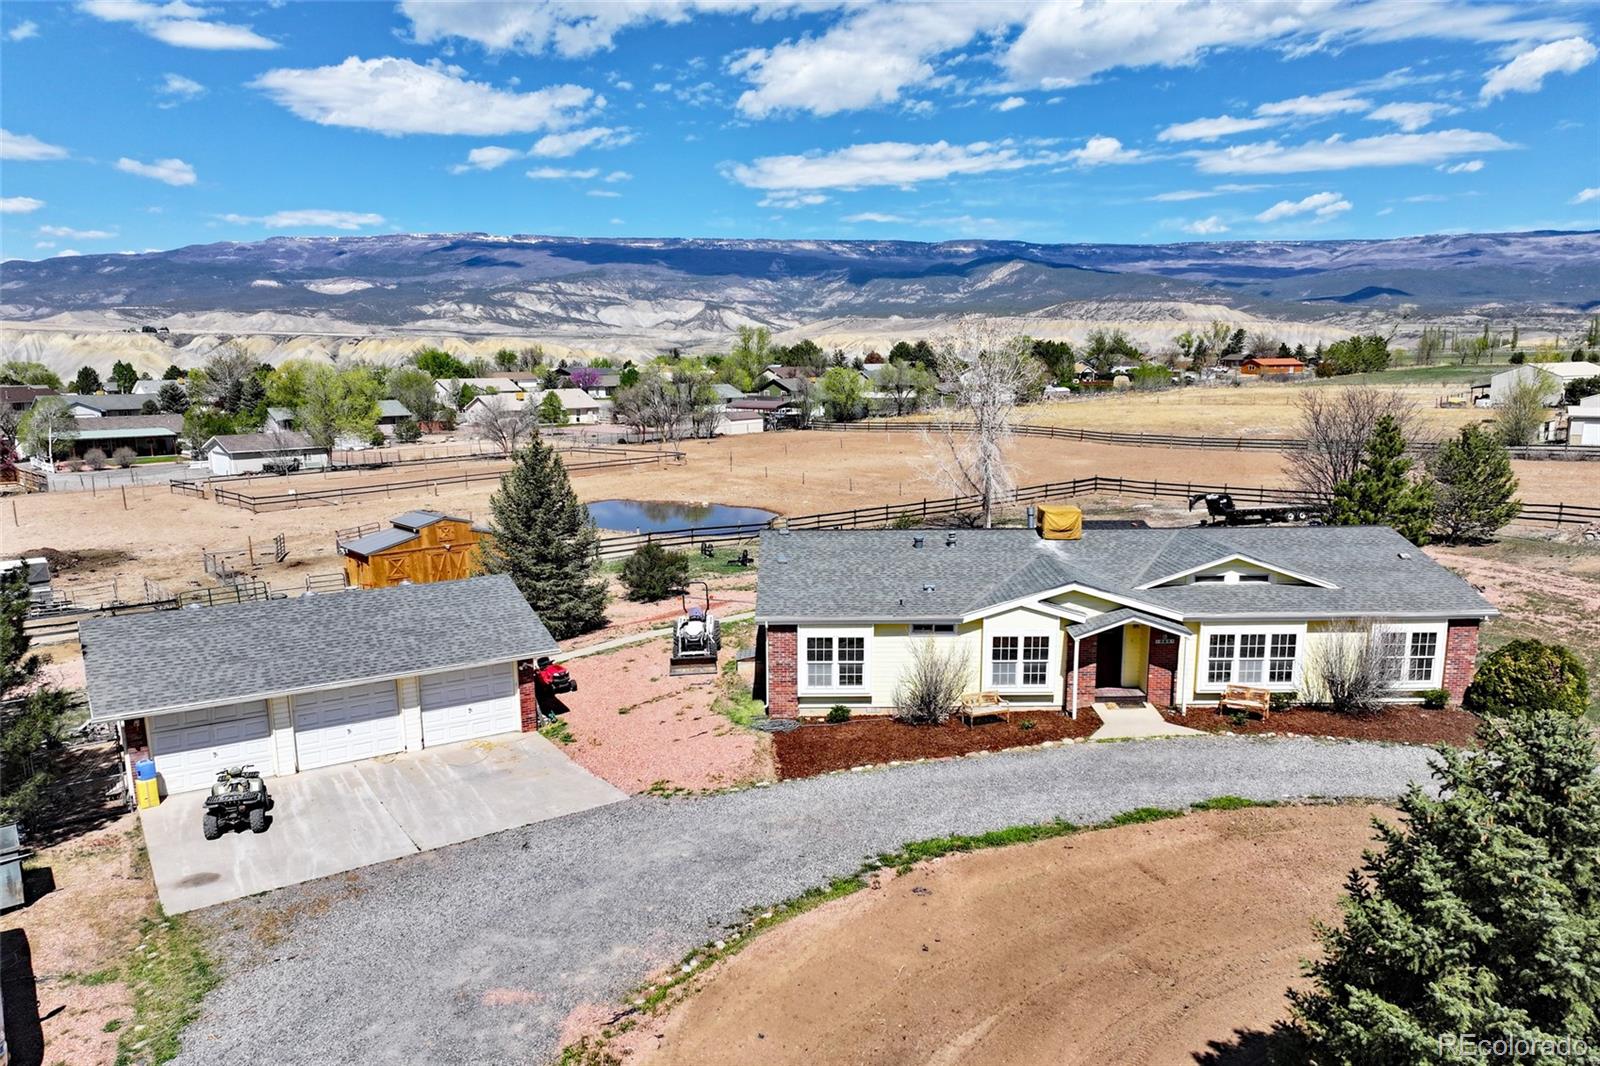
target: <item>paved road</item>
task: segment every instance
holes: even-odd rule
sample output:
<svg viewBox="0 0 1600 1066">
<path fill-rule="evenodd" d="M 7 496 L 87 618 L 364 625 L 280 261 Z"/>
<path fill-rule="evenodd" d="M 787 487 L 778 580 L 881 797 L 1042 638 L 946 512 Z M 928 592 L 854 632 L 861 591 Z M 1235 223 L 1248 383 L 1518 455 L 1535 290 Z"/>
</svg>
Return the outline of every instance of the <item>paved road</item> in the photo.
<svg viewBox="0 0 1600 1066">
<path fill-rule="evenodd" d="M 1426 775 L 1426 750 L 1369 744 L 1233 738 L 1183 739 L 1064 747 L 825 777 L 721 796 L 671 800 L 640 798 L 303 886 L 203 913 L 223 933 L 219 944 L 231 970 L 185 1038 L 181 1066 L 237 1061 L 326 1066 L 406 1061 L 489 1064 L 545 1062 L 558 1050 L 561 1021 L 580 1002 L 612 1003 L 654 969 L 737 921 L 744 909 L 782 899 L 858 867 L 863 857 L 911 840 L 1063 817 L 1084 824 L 1142 805 L 1180 806 L 1226 792 L 1264 799 L 1315 796 L 1388 797 Z M 280 938 L 266 948 L 251 939 L 261 917 L 291 911 Z"/>
</svg>

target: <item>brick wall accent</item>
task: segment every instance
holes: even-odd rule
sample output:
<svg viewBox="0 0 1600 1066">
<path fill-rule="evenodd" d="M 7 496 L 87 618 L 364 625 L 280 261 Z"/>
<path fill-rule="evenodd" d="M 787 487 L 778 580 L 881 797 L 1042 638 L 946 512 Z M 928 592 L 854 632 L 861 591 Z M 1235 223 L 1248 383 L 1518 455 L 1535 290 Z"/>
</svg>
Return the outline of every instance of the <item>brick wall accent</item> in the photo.
<svg viewBox="0 0 1600 1066">
<path fill-rule="evenodd" d="M 522 732 L 538 731 L 539 723 L 539 711 L 537 685 L 538 668 L 536 662 L 529 660 L 524 660 L 517 663 L 517 676 Z"/>
<path fill-rule="evenodd" d="M 1146 691 L 1149 702 L 1160 709 L 1174 706 L 1173 698 L 1174 688 L 1179 659 L 1179 638 L 1152 628 L 1150 632 L 1149 661 L 1146 682 Z"/>
<path fill-rule="evenodd" d="M 1449 621 L 1445 645 L 1442 687 L 1448 691 L 1452 703 L 1459 704 L 1475 673 L 1475 664 L 1479 645 L 1480 623 L 1478 619 L 1457 619 Z"/>
<path fill-rule="evenodd" d="M 1078 642 L 1078 667 L 1076 673 L 1078 692 L 1078 709 L 1090 707 L 1094 702 L 1097 682 L 1096 669 L 1098 642 L 1098 636 L 1091 636 Z M 1065 647 L 1066 661 L 1064 696 L 1065 710 L 1071 711 L 1074 674 L 1072 667 L 1074 642 L 1069 639 Z"/>
<path fill-rule="evenodd" d="M 775 718 L 798 718 L 798 698 L 797 694 L 798 664 L 797 629 L 793 626 L 766 626 L 766 695 L 768 716 Z"/>
</svg>

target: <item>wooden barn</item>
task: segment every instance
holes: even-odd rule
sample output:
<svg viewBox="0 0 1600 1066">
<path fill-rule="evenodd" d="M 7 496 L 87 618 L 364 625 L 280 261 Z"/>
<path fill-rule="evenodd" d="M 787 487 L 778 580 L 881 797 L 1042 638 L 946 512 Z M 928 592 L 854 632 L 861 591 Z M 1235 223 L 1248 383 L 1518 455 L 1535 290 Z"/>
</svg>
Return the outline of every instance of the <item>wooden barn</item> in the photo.
<svg viewBox="0 0 1600 1066">
<path fill-rule="evenodd" d="M 343 556 L 347 586 L 367 589 L 390 587 L 408 582 L 418 584 L 455 580 L 476 575 L 479 571 L 478 544 L 488 534 L 467 520 L 428 510 L 414 510 L 392 517 L 390 529 L 378 529 L 338 544 L 338 551 Z"/>
</svg>

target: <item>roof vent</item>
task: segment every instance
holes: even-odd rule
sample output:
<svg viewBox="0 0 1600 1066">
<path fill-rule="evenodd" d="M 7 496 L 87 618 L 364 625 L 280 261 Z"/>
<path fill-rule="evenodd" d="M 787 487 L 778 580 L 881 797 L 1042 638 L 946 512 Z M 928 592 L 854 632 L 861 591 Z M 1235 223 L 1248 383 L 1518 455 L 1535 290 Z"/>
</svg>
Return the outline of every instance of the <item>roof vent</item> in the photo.
<svg viewBox="0 0 1600 1066">
<path fill-rule="evenodd" d="M 790 561 L 789 556 L 785 553 L 780 552 L 777 556 L 776 561 L 780 564 L 786 564 Z"/>
<path fill-rule="evenodd" d="M 922 592 L 929 593 L 936 591 L 936 585 L 929 583 L 924 583 L 921 588 Z"/>
<path fill-rule="evenodd" d="M 779 535 L 786 536 L 790 535 L 790 529 L 786 525 L 778 527 L 777 531 Z"/>
<path fill-rule="evenodd" d="M 918 535 L 913 537 L 912 542 L 913 548 L 923 548 L 925 541 L 925 536 Z"/>
<path fill-rule="evenodd" d="M 956 542 L 956 537 L 954 532 L 948 532 L 946 536 L 945 543 L 946 547 L 954 546 Z"/>
<path fill-rule="evenodd" d="M 1410 552 L 1400 551 L 1402 552 L 1397 552 L 1397 557 L 1404 560 L 1412 557 Z"/>
</svg>

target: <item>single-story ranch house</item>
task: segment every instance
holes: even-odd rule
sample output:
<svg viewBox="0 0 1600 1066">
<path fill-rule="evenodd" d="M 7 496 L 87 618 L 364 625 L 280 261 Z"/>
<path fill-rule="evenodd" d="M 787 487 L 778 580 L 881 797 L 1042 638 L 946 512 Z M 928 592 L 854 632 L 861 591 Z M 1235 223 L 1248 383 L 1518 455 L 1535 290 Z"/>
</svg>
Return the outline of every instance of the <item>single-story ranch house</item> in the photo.
<svg viewBox="0 0 1600 1066">
<path fill-rule="evenodd" d="M 226 766 L 252 764 L 265 775 L 278 775 L 536 727 L 537 711 L 533 662 L 557 651 L 557 644 L 508 576 L 491 577 L 91 619 L 81 624 L 91 722 L 114 723 L 121 729 L 130 760 L 152 757 L 164 792 L 205 789 Z"/>
<path fill-rule="evenodd" d="M 201 445 L 198 453 L 207 460 L 214 475 L 225 476 L 263 472 L 269 462 L 298 461 L 302 469 L 321 469 L 330 465 L 328 451 L 314 444 L 308 436 L 296 430 L 273 431 L 212 436 Z"/>
<path fill-rule="evenodd" d="M 892 710 L 897 684 L 919 641 L 948 642 L 962 652 L 970 670 L 969 693 L 992 692 L 1017 707 L 1078 709 L 1102 699 L 1144 698 L 1162 708 L 1215 704 L 1230 682 L 1280 692 L 1305 690 L 1308 658 L 1330 648 L 1353 625 L 1373 625 L 1397 693 L 1443 687 L 1458 702 L 1473 673 L 1480 623 L 1498 612 L 1469 585 L 1387 527 L 1227 528 L 1086 528 L 1079 539 L 1045 539 L 1030 530 L 769 531 L 763 534 L 757 598 L 757 691 L 774 717 L 818 716 L 837 703 L 868 713 Z"/>
</svg>

